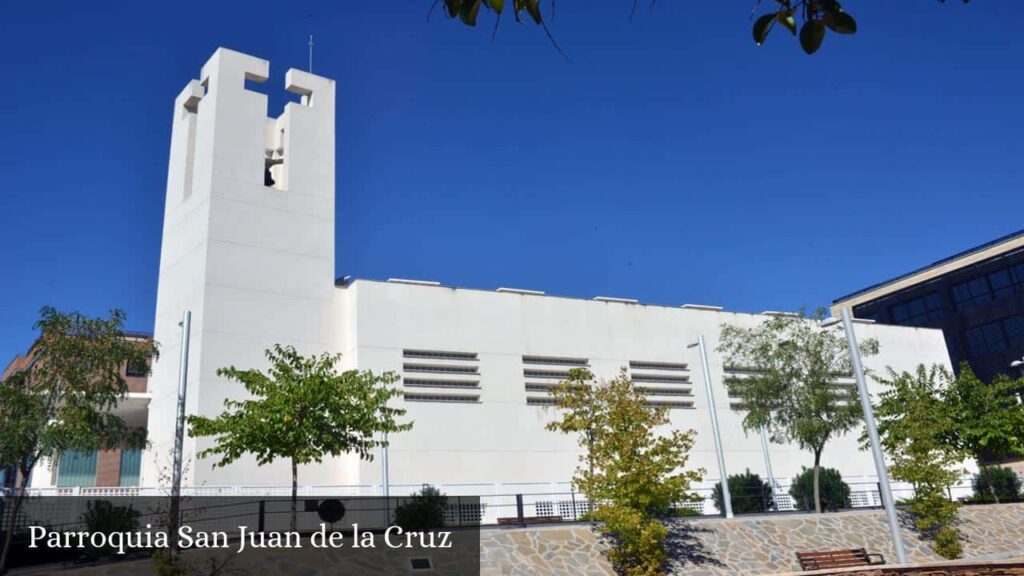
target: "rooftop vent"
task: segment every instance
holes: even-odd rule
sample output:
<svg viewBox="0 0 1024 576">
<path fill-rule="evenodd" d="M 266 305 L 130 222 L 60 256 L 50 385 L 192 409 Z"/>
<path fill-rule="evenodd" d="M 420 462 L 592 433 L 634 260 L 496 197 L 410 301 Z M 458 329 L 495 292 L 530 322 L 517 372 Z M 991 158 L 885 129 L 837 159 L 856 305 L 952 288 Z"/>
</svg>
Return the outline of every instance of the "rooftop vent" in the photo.
<svg viewBox="0 0 1024 576">
<path fill-rule="evenodd" d="M 389 278 L 386 282 L 392 283 L 405 284 L 427 286 L 441 286 L 441 282 L 433 281 L 417 280 L 409 279 L 393 278 Z"/>
<path fill-rule="evenodd" d="M 598 296 L 592 299 L 596 301 L 607 302 L 621 303 L 630 304 L 637 304 L 640 302 L 635 299 L 619 298 L 602 296 Z"/>
<path fill-rule="evenodd" d="M 724 307 L 718 306 L 709 305 L 693 304 L 684 304 L 680 308 L 689 309 L 709 311 L 722 311 Z"/>
<path fill-rule="evenodd" d="M 801 314 L 793 312 L 773 311 L 762 311 L 761 315 L 771 316 L 786 317 L 801 317 Z"/>
<path fill-rule="evenodd" d="M 525 289 L 502 287 L 500 287 L 495 291 L 505 293 L 513 293 L 527 295 L 545 295 L 544 291 L 531 290 Z"/>
</svg>

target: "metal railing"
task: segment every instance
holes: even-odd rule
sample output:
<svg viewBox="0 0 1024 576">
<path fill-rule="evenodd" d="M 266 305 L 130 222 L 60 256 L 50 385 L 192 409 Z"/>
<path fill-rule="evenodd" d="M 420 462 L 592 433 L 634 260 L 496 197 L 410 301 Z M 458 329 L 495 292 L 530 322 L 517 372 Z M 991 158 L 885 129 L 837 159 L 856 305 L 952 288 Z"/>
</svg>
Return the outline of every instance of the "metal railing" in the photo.
<svg viewBox="0 0 1024 576">
<path fill-rule="evenodd" d="M 447 513 L 452 521 L 459 519 L 466 523 L 472 518 L 484 525 L 569 521 L 584 520 L 592 505 L 567 482 L 547 483 L 485 484 L 436 484 L 432 485 L 450 498 L 461 496 L 479 496 L 479 503 L 467 509 L 450 509 Z M 123 497 L 170 496 L 170 487 L 49 487 L 27 489 L 29 497 L 64 496 L 78 496 L 94 498 Z M 257 486 L 210 486 L 182 487 L 182 497 L 222 496 L 227 497 L 287 497 L 292 493 L 289 485 Z M 813 508 L 809 502 L 798 502 L 789 494 L 790 482 L 776 480 L 774 493 L 746 494 L 732 494 L 734 505 L 740 497 L 751 497 L 762 499 L 764 513 L 782 513 Z M 299 498 L 379 496 L 384 494 L 381 485 L 315 485 L 299 486 L 298 493 Z M 844 479 L 850 488 L 849 508 L 879 508 L 882 503 L 876 478 L 868 477 Z M 693 490 L 699 498 L 695 501 L 679 503 L 675 508 L 690 510 L 679 514 L 711 516 L 721 515 L 712 496 L 716 480 L 707 480 Z M 948 489 L 948 496 L 954 500 L 971 495 L 970 478 L 966 477 Z M 422 484 L 392 485 L 388 493 L 394 497 L 409 496 L 422 490 Z M 894 500 L 899 501 L 913 496 L 913 489 L 905 483 L 893 483 Z"/>
</svg>

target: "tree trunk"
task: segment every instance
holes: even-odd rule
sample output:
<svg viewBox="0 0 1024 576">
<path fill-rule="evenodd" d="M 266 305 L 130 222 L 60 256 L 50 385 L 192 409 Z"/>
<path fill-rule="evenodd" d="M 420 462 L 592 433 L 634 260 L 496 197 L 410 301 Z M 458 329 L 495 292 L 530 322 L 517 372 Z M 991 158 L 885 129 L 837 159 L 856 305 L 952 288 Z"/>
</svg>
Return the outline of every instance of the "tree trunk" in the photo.
<svg viewBox="0 0 1024 576">
<path fill-rule="evenodd" d="M 0 554 L 0 575 L 6 574 L 8 570 L 7 565 L 9 558 L 9 553 L 19 512 L 21 507 L 30 474 L 20 469 L 16 473 L 21 473 L 20 484 L 16 481 L 15 488 L 16 491 L 10 511 L 5 510 L 5 514 L 8 518 L 8 522 L 3 526 L 6 528 L 2 551 Z"/>
<path fill-rule="evenodd" d="M 997 492 L 992 482 L 991 476 L 989 472 L 989 467 L 982 464 L 980 458 L 978 461 L 981 472 L 984 477 L 985 477 L 988 488 L 996 504 L 1000 503 Z"/>
<path fill-rule="evenodd" d="M 291 460 L 292 470 L 292 480 L 291 503 L 291 531 L 296 531 L 296 515 L 297 511 L 296 507 L 297 499 L 297 462 L 293 459 Z"/>
<path fill-rule="evenodd" d="M 591 478 L 592 479 L 594 475 L 593 445 L 593 436 L 594 436 L 593 432 L 588 431 L 587 436 L 587 457 L 589 473 L 588 480 L 588 486 Z"/>
<path fill-rule="evenodd" d="M 813 485 L 813 494 L 815 507 L 815 511 L 818 515 L 822 513 L 822 509 L 820 495 L 820 465 L 821 449 L 815 449 L 814 454 Z"/>
</svg>

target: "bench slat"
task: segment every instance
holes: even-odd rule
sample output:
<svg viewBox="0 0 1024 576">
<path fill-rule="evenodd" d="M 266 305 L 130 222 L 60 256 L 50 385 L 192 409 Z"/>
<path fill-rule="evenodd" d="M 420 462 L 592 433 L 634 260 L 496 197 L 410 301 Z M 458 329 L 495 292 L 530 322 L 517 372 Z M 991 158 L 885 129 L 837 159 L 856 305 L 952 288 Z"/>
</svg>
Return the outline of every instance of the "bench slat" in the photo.
<svg viewBox="0 0 1024 576">
<path fill-rule="evenodd" d="M 866 549 L 843 549 L 845 550 L 821 551 L 801 552 L 797 552 L 798 556 L 808 557 L 823 556 L 846 554 L 866 554 Z"/>
</svg>

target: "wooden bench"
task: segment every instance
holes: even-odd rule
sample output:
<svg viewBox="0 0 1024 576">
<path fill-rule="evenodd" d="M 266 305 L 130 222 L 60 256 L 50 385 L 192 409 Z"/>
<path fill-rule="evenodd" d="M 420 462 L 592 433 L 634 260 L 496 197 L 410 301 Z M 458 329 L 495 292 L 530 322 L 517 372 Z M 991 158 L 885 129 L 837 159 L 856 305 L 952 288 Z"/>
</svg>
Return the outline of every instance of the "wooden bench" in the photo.
<svg viewBox="0 0 1024 576">
<path fill-rule="evenodd" d="M 796 554 L 802 570 L 806 571 L 814 570 L 869 565 L 885 564 L 884 556 L 880 554 L 868 554 L 864 548 L 858 549 L 812 552 L 797 552 Z"/>
</svg>

